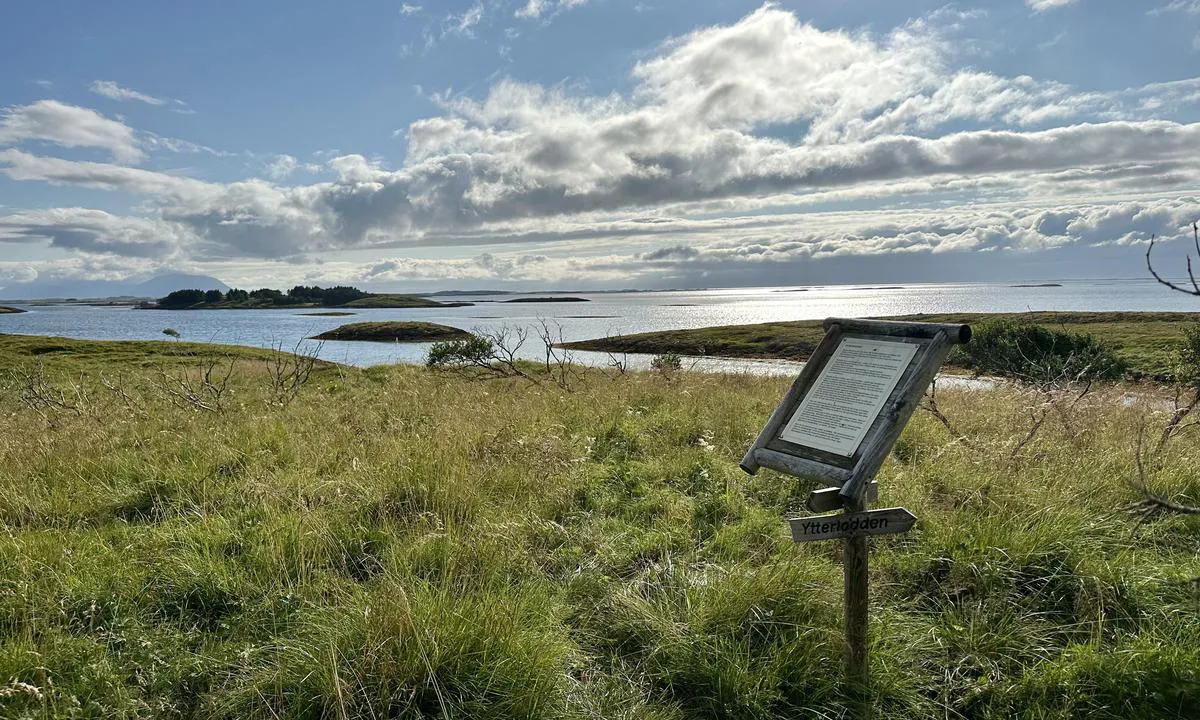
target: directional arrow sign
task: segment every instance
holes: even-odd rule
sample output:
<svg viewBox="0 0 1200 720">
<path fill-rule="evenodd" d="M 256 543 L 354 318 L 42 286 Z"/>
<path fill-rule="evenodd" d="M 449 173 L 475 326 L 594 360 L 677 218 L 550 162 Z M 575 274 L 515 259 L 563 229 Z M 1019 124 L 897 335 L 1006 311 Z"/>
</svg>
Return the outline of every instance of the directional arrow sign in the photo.
<svg viewBox="0 0 1200 720">
<path fill-rule="evenodd" d="M 806 502 L 807 509 L 815 513 L 828 512 L 843 508 L 843 501 L 840 495 L 840 487 L 832 487 L 816 490 L 811 492 Z M 862 500 L 867 504 L 876 502 L 878 498 L 878 481 L 871 481 L 867 486 Z"/>
<path fill-rule="evenodd" d="M 797 542 L 838 539 L 860 535 L 875 535 L 901 533 L 910 530 L 917 518 L 904 508 L 888 508 L 856 513 L 849 513 L 837 515 L 796 518 L 789 519 L 793 540 Z"/>
</svg>

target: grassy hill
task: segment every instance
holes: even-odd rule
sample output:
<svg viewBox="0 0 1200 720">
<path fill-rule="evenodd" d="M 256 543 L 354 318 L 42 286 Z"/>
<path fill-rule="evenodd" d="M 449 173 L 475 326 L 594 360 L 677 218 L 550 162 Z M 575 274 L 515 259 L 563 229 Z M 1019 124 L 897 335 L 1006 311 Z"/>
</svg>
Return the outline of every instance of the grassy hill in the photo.
<svg viewBox="0 0 1200 720">
<path fill-rule="evenodd" d="M 551 383 L 476 379 L 409 366 L 357 369 L 321 364 L 291 403 L 274 401 L 270 352 L 172 342 L 122 343 L 0 336 L 0 714 L 11 717 L 351 718 L 356 717 L 589 718 L 679 719 L 846 716 L 851 700 L 840 686 L 842 577 L 837 543 L 792 544 L 783 518 L 801 507 L 811 485 L 768 471 L 747 477 L 736 464 L 784 391 L 788 380 L 739 376 L 582 372 L 566 391 Z M 1162 515 L 1143 522 L 1122 509 L 1139 496 L 1129 487 L 1138 428 L 1164 421 L 1152 388 L 1141 387 L 1146 402 L 1122 400 L 1123 389 L 1097 391 L 1067 418 L 1051 414 L 1038 437 L 1019 449 L 1032 399 L 1015 390 L 939 392 L 939 404 L 970 442 L 958 442 L 928 414 L 918 413 L 880 474 L 881 506 L 904 506 L 920 518 L 912 533 L 871 542 L 872 687 L 867 700 L 875 717 L 1183 718 L 1200 715 L 1200 612 L 1186 579 L 1200 575 L 1199 518 Z M 205 358 L 234 363 L 220 411 L 173 403 L 163 382 L 198 381 Z M 1186 437 L 1150 468 L 1152 482 L 1183 502 L 1200 500 L 1195 448 Z"/>
<path fill-rule="evenodd" d="M 898 316 L 888 319 L 933 322 L 978 324 L 991 318 L 1008 317 L 1028 319 L 1035 323 L 1072 332 L 1091 333 L 1113 344 L 1135 373 L 1152 377 L 1166 375 L 1181 344 L 1185 328 L 1200 321 L 1200 313 L 1170 312 L 1034 312 L 1014 314 L 982 313 L 959 313 Z M 806 359 L 823 336 L 822 319 L 642 333 L 567 343 L 564 347 L 583 350 L 660 354 L 705 355 L 750 358 Z"/>
</svg>

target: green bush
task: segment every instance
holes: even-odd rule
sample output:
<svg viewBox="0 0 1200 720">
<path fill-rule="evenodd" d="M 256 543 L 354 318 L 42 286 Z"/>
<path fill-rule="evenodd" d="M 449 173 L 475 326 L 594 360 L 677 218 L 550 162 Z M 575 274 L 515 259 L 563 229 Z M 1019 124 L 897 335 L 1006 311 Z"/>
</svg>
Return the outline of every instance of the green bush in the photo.
<svg viewBox="0 0 1200 720">
<path fill-rule="evenodd" d="M 1127 366 L 1110 345 L 1089 334 L 1078 334 L 1050 329 L 1025 320 L 993 319 L 978 326 L 970 343 L 958 347 L 956 363 L 978 374 L 989 374 L 1042 386 L 1064 383 L 1117 380 L 1123 376 Z"/>
<path fill-rule="evenodd" d="M 1176 377 L 1178 382 L 1190 385 L 1200 385 L 1200 323 L 1196 323 L 1185 330 L 1183 344 L 1180 348 L 1177 360 Z"/>
<path fill-rule="evenodd" d="M 426 363 L 427 367 L 449 367 L 484 364 L 488 363 L 494 356 L 494 345 L 488 338 L 473 335 L 469 338 L 434 343 L 428 353 Z"/>
<path fill-rule="evenodd" d="M 650 364 L 650 369 L 665 375 L 680 371 L 682 368 L 682 360 L 681 356 L 675 353 L 665 353 L 652 357 Z"/>
</svg>

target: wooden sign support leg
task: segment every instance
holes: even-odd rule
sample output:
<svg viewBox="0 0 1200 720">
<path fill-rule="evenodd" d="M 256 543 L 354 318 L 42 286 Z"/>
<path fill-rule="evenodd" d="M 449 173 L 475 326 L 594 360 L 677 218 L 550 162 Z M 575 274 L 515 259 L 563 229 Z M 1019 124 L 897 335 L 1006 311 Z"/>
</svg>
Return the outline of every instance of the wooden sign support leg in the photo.
<svg viewBox="0 0 1200 720">
<path fill-rule="evenodd" d="M 868 554 L 867 536 L 862 533 L 843 539 L 844 549 L 843 557 L 844 573 L 844 627 L 846 646 L 846 670 L 848 683 L 853 693 L 864 693 L 869 683 L 868 654 Z M 852 502 L 847 509 L 851 513 L 865 510 L 863 502 Z"/>
</svg>

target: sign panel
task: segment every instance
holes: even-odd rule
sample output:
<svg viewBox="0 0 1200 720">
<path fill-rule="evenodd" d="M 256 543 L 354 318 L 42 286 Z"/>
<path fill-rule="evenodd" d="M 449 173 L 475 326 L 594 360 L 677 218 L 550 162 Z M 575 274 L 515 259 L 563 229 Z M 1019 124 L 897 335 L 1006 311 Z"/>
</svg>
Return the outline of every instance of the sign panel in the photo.
<svg viewBox="0 0 1200 720">
<path fill-rule="evenodd" d="M 843 337 L 824 368 L 779 434 L 781 440 L 847 457 L 852 457 L 919 348 L 915 344 L 893 341 Z"/>
<path fill-rule="evenodd" d="M 888 508 L 863 512 L 826 516 L 795 518 L 789 520 L 794 542 L 802 542 L 837 539 L 861 535 L 876 535 L 902 533 L 910 530 L 917 518 L 904 508 Z"/>
</svg>

